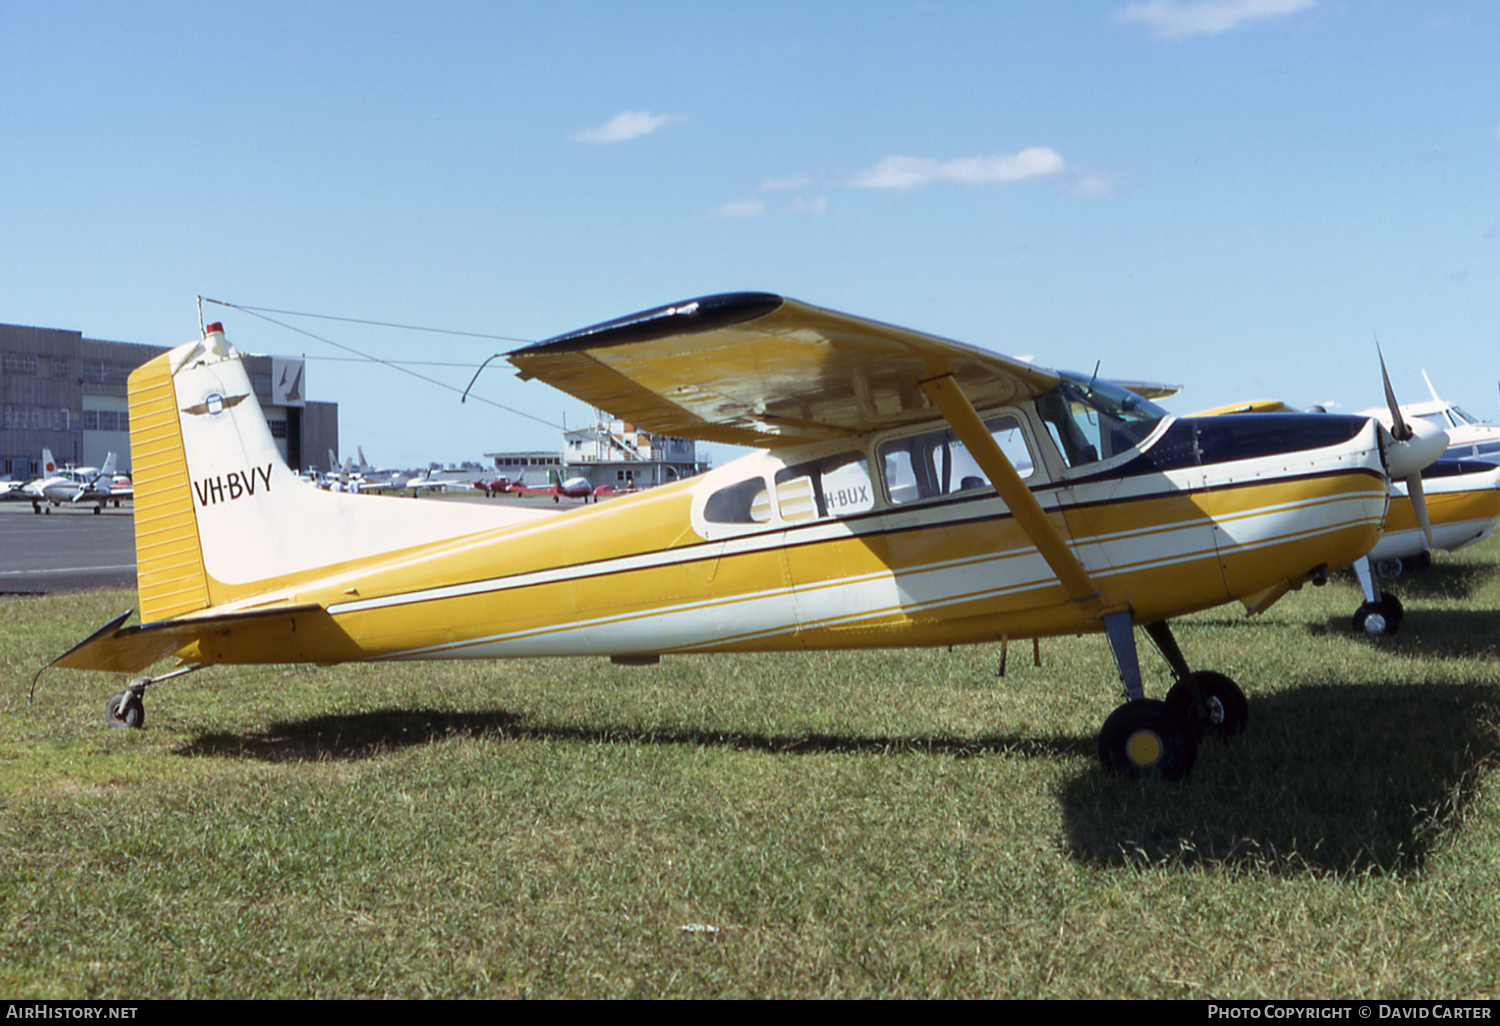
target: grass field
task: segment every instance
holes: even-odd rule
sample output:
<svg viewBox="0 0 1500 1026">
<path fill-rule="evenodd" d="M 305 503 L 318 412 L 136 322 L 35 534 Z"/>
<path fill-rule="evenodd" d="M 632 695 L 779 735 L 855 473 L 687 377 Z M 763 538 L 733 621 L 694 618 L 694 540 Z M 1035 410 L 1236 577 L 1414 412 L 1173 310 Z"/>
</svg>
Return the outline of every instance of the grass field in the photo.
<svg viewBox="0 0 1500 1026">
<path fill-rule="evenodd" d="M 121 683 L 108 675 L 49 671 L 26 703 L 35 670 L 135 599 L 125 591 L 0 601 L 0 995 L 10 998 L 323 997 L 1494 997 L 1500 994 L 1500 544 L 1493 540 L 1389 585 L 1408 607 L 1400 636 L 1367 640 L 1348 629 L 1358 595 L 1350 576 L 1291 596 L 1253 621 L 1230 607 L 1181 621 L 1177 634 L 1191 663 L 1234 676 L 1251 696 L 1251 728 L 1230 746 L 1204 745 L 1190 780 L 1178 785 L 1119 782 L 1098 769 L 1094 739 L 1118 691 L 1106 643 L 1099 636 L 1043 641 L 1037 668 L 1029 644 L 1012 646 L 1005 678 L 996 680 L 999 646 L 919 652 L 668 658 L 654 668 L 619 668 L 602 659 L 207 671 L 152 689 L 144 732 L 105 729 L 102 704 Z M 1142 637 L 1150 693 L 1164 694 L 1167 670 Z"/>
</svg>

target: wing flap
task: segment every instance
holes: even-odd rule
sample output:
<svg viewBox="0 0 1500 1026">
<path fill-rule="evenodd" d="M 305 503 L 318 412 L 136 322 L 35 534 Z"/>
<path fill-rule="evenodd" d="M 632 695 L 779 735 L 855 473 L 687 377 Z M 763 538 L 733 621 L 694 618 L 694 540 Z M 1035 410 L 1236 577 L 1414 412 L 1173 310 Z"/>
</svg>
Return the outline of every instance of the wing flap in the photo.
<svg viewBox="0 0 1500 1026">
<path fill-rule="evenodd" d="M 766 448 L 829 439 L 933 419 L 937 414 L 920 382 L 950 374 L 977 406 L 994 405 L 1027 399 L 1053 387 L 1059 379 L 1050 370 L 952 341 L 762 293 L 732 293 L 657 308 L 533 345 L 506 355 L 524 378 L 536 378 L 651 433 Z"/>
</svg>

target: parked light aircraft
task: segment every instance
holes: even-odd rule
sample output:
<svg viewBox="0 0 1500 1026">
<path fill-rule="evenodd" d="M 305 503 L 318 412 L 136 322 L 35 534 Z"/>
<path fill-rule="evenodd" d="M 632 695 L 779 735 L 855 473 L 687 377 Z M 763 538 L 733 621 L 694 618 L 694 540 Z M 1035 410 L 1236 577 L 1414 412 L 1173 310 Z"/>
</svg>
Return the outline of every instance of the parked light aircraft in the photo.
<svg viewBox="0 0 1500 1026">
<path fill-rule="evenodd" d="M 1176 419 L 1140 397 L 1079 375 L 1042 368 L 959 343 L 761 293 L 730 293 L 657 308 L 508 353 L 523 377 L 544 381 L 653 433 L 759 447 L 759 451 L 700 476 L 559 514 L 492 504 L 417 505 L 392 499 L 335 495 L 300 484 L 283 463 L 255 402 L 240 358 L 215 323 L 202 339 L 157 357 L 130 375 L 130 420 L 136 469 L 140 625 L 119 616 L 50 665 L 133 674 L 175 655 L 176 671 L 136 679 L 106 705 L 113 723 L 141 726 L 146 688 L 173 675 L 220 664 L 600 655 L 639 664 L 666 654 L 951 645 L 1099 631 L 1108 638 L 1128 699 L 1105 720 L 1098 744 L 1103 765 L 1120 774 L 1180 778 L 1193 766 L 1200 732 L 1227 737 L 1245 728 L 1249 709 L 1239 686 L 1219 673 L 1191 670 L 1168 625 L 1169 618 L 1238 599 L 1252 612 L 1368 552 L 1379 539 L 1392 476 L 1410 476 L 1442 450 L 1441 435 L 1419 430 L 1404 442 L 1369 418 L 1299 415 Z M 1134 629 L 1144 627 L 1177 681 L 1163 701 L 1145 697 Z"/>
<path fill-rule="evenodd" d="M 1473 459 L 1500 462 L 1500 425 L 1480 421 L 1456 405 L 1441 399 L 1425 370 L 1421 373 L 1432 397 L 1430 402 L 1413 403 L 1400 406 L 1400 414 L 1408 420 L 1424 420 L 1446 431 L 1449 438 L 1449 447 L 1443 457 L 1447 459 Z M 1392 422 L 1390 410 L 1377 408 L 1365 411 L 1360 416 L 1373 416 L 1389 428 Z"/>
<path fill-rule="evenodd" d="M 556 470 L 549 470 L 549 484 L 542 487 L 530 486 L 518 481 L 510 483 L 507 490 L 514 493 L 552 496 L 555 502 L 560 502 L 560 497 L 583 498 L 586 504 L 589 497 L 608 493 L 599 491 L 591 482 L 581 476 L 568 479 L 564 481 Z"/>
<path fill-rule="evenodd" d="M 1368 555 L 1355 561 L 1354 567 L 1364 600 L 1351 619 L 1355 630 L 1373 634 L 1395 634 L 1403 617 L 1403 607 L 1394 594 L 1376 591 L 1376 575 L 1393 578 L 1407 569 L 1427 565 L 1432 550 L 1453 552 L 1485 539 L 1500 525 L 1500 465 L 1476 460 L 1452 460 L 1442 458 L 1422 470 L 1421 474 L 1429 518 L 1430 538 L 1420 525 L 1405 482 L 1393 481 L 1391 502 L 1382 538 Z"/>
<path fill-rule="evenodd" d="M 357 447 L 358 462 L 350 468 L 351 478 L 359 480 L 360 490 L 399 487 L 409 478 L 409 472 L 390 468 L 377 468 L 368 463 L 361 446 Z"/>
<path fill-rule="evenodd" d="M 52 507 L 93 503 L 95 515 L 100 513 L 105 505 L 114 499 L 111 487 L 115 472 L 115 453 L 109 453 L 102 468 L 56 469 L 51 476 L 39 479 L 26 485 L 23 492 L 32 503 L 35 514 L 50 513 Z M 44 453 L 44 462 L 49 462 L 50 453 Z"/>
</svg>

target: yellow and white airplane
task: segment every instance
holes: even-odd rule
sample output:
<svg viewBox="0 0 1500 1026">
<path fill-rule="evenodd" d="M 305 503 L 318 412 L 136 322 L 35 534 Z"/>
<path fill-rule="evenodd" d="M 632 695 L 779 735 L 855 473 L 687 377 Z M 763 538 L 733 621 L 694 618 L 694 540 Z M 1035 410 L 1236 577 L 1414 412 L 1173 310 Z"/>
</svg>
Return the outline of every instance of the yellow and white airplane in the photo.
<svg viewBox="0 0 1500 1026">
<path fill-rule="evenodd" d="M 1354 568 L 1364 600 L 1352 616 L 1353 629 L 1371 634 L 1396 634 L 1404 615 L 1402 604 L 1391 592 L 1377 591 L 1376 577 L 1396 577 L 1406 570 L 1430 564 L 1432 550 L 1453 552 L 1485 539 L 1500 526 L 1500 465 L 1484 461 L 1441 458 L 1421 471 L 1425 519 L 1414 502 L 1406 482 L 1393 481 L 1391 502 L 1381 540 L 1369 554 L 1355 561 Z"/>
<path fill-rule="evenodd" d="M 1181 778 L 1194 763 L 1200 734 L 1233 735 L 1248 722 L 1245 696 L 1226 676 L 1189 669 L 1167 619 L 1238 599 L 1252 612 L 1368 552 L 1380 538 L 1392 477 L 1410 476 L 1442 451 L 1441 433 L 1421 432 L 1403 443 L 1372 419 L 1304 414 L 1175 418 L 1126 390 L 942 339 L 762 293 L 728 293 L 653 309 L 508 353 L 523 377 L 538 379 L 656 434 L 756 446 L 760 451 L 692 479 L 557 514 L 484 504 L 427 504 L 326 493 L 299 481 L 278 456 L 239 356 L 220 327 L 136 370 L 129 383 L 141 624 L 118 617 L 51 665 L 134 674 L 175 655 L 177 671 L 135 680 L 106 707 L 113 722 L 141 726 L 145 688 L 178 673 L 220 664 L 599 655 L 642 664 L 665 654 L 948 645 L 1091 632 L 1107 635 L 1129 698 L 1105 720 L 1099 743 L 1102 763 L 1118 773 Z M 1163 653 L 1177 681 L 1163 701 L 1145 698 L 1134 635 L 1139 625 Z"/>
</svg>

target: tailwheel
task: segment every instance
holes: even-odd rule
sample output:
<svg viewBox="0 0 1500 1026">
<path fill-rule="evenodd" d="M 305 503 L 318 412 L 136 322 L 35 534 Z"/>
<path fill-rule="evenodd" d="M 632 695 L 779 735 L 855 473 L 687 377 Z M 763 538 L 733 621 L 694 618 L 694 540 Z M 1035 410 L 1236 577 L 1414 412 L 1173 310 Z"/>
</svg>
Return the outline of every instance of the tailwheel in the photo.
<svg viewBox="0 0 1500 1026">
<path fill-rule="evenodd" d="M 1176 707 L 1165 702 L 1149 699 L 1137 699 L 1120 706 L 1107 718 L 1099 738 L 1100 759 L 1105 768 L 1112 773 L 1135 779 L 1156 778 L 1177 781 L 1186 776 L 1195 761 L 1197 749 L 1197 733 L 1187 715 Z"/>
<path fill-rule="evenodd" d="M 1166 697 L 1166 702 L 1184 713 L 1196 728 L 1198 736 L 1227 739 L 1243 731 L 1248 724 L 1248 703 L 1244 694 L 1235 682 L 1226 676 L 1212 671 L 1198 671 L 1190 674 L 1190 680 L 1180 681 L 1170 689 Z"/>
<path fill-rule="evenodd" d="M 1357 632 L 1373 635 L 1381 634 L 1394 635 L 1399 627 L 1404 614 L 1403 606 L 1396 597 L 1388 592 L 1382 592 L 1378 600 L 1365 602 L 1357 609 L 1352 619 L 1353 629 Z"/>
<path fill-rule="evenodd" d="M 106 703 L 106 720 L 109 726 L 119 728 L 140 729 L 144 727 L 144 706 L 141 693 L 136 690 L 126 690 L 111 696 Z"/>
</svg>

